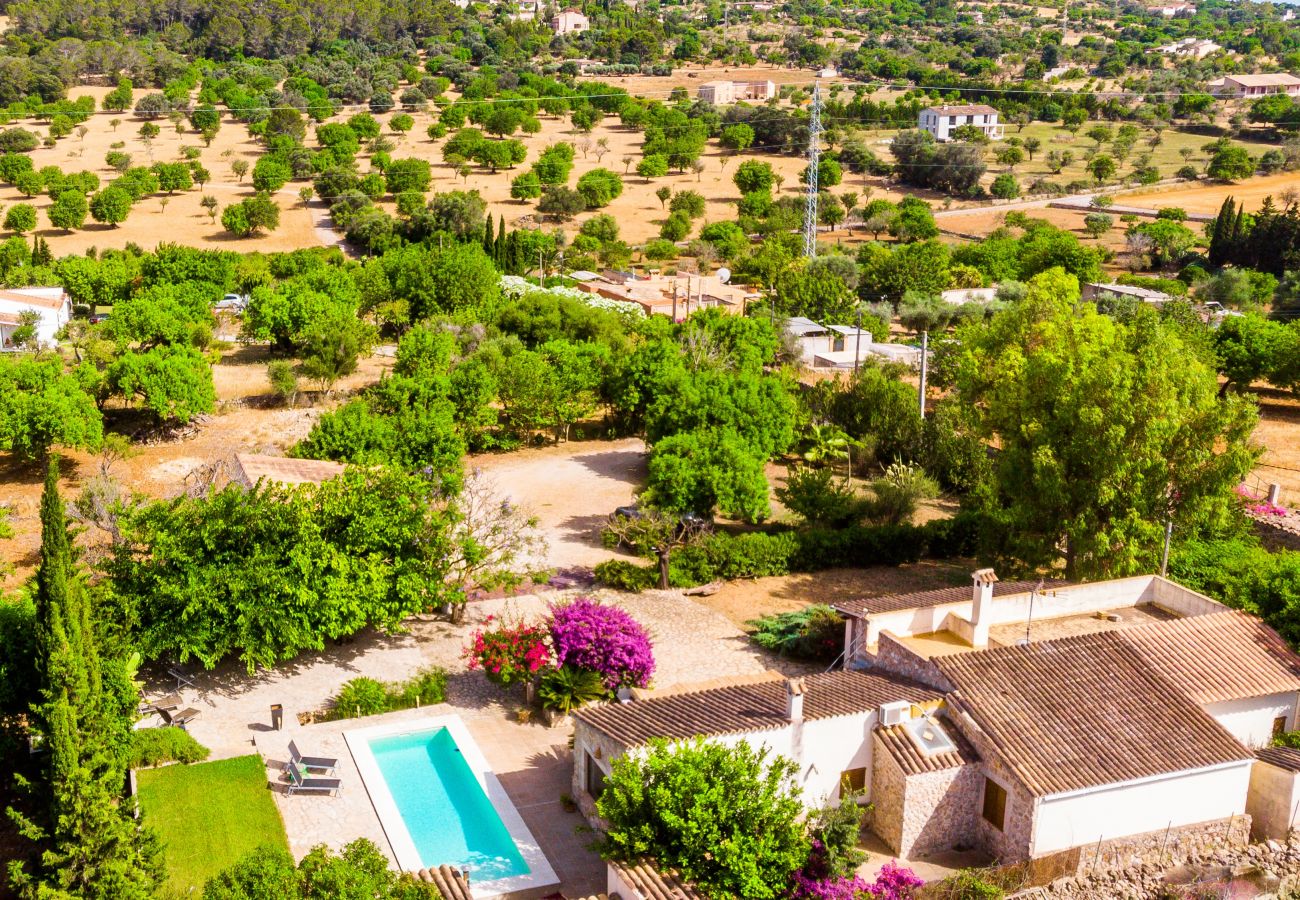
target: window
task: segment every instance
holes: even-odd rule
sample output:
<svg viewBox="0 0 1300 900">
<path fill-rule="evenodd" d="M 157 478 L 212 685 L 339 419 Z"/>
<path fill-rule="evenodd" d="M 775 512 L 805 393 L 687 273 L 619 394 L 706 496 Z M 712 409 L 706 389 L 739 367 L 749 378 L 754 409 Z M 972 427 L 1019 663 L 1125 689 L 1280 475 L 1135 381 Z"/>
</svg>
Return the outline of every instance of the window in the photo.
<svg viewBox="0 0 1300 900">
<path fill-rule="evenodd" d="M 1274 719 L 1272 725 L 1272 737 L 1276 738 L 1286 732 L 1287 728 L 1287 716 L 1279 716 Z"/>
<path fill-rule="evenodd" d="M 982 817 L 1000 831 L 1004 829 L 1007 795 L 1005 789 L 993 780 L 986 778 L 985 780 Z"/>
<path fill-rule="evenodd" d="M 604 790 L 606 775 L 588 751 L 585 755 L 585 791 L 594 799 L 599 799 Z"/>
<path fill-rule="evenodd" d="M 849 792 L 860 792 L 865 789 L 866 777 L 866 767 L 860 767 L 843 771 L 840 778 L 840 786 L 841 794 Z"/>
</svg>

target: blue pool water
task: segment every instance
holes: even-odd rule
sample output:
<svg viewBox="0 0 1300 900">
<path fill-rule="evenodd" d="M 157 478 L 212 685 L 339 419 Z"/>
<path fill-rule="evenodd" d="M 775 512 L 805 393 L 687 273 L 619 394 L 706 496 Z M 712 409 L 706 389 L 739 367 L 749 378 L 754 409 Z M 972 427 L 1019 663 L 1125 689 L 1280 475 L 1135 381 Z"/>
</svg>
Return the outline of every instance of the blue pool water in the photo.
<svg viewBox="0 0 1300 900">
<path fill-rule="evenodd" d="M 478 883 L 530 873 L 530 869 L 446 727 L 434 730 L 369 740 L 370 748 L 424 866 L 433 867 L 445 864 L 470 868 L 471 877 Z"/>
</svg>

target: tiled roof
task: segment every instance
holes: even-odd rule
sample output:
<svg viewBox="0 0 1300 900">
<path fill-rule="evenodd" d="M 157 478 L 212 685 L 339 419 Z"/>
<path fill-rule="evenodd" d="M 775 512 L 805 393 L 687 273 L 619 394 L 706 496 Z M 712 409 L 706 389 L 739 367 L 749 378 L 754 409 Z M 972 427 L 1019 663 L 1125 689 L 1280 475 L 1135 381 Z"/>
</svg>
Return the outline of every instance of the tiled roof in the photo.
<svg viewBox="0 0 1300 900">
<path fill-rule="evenodd" d="M 625 745 L 640 745 L 654 738 L 682 739 L 776 729 L 790 724 L 786 716 L 787 693 L 785 680 L 728 686 L 583 709 L 574 714 L 578 719 Z M 910 680 L 875 673 L 841 670 L 804 677 L 803 719 L 814 720 L 867 712 L 885 703 L 900 701 L 919 703 L 941 699 L 942 693 Z"/>
<path fill-rule="evenodd" d="M 1269 747 L 1256 751 L 1256 757 L 1261 761 L 1271 764 L 1288 771 L 1295 772 L 1300 772 L 1300 749 L 1285 747 Z"/>
<path fill-rule="evenodd" d="M 1252 755 L 1208 714 L 1149 667 L 1134 647 L 1112 632 L 936 658 L 932 660 L 957 689 L 948 696 L 949 703 L 967 712 L 997 748 L 1002 757 L 1034 795 L 1048 795 L 1249 759 Z"/>
<path fill-rule="evenodd" d="M 898 765 L 905 775 L 916 775 L 950 769 L 978 761 L 978 754 L 956 727 L 945 725 L 944 730 L 956 746 L 956 750 L 944 753 L 923 754 L 908 736 L 903 725 L 880 727 L 876 731 L 885 749 Z"/>
<path fill-rule="evenodd" d="M 926 111 L 936 112 L 946 116 L 961 115 L 995 115 L 999 112 L 990 106 L 979 104 L 972 105 L 958 105 L 929 107 Z"/>
<path fill-rule="evenodd" d="M 1300 77 L 1286 73 L 1276 73 L 1274 74 L 1236 74 L 1224 76 L 1226 79 L 1245 87 L 1256 87 L 1300 85 Z"/>
<path fill-rule="evenodd" d="M 644 861 L 633 865 L 629 865 L 613 862 L 609 864 L 626 883 L 630 887 L 646 900 L 705 900 L 709 896 L 685 881 L 674 871 L 662 871 L 651 862 Z"/>
<path fill-rule="evenodd" d="M 41 307 L 53 309 L 61 309 L 65 305 L 66 299 L 61 290 L 56 288 L 43 290 L 33 289 L 30 294 L 24 290 L 0 290 L 0 300 L 12 304 L 33 307 Z M 58 291 L 58 295 L 54 295 L 54 291 Z"/>
<path fill-rule="evenodd" d="M 419 870 L 416 874 L 417 880 L 428 883 L 433 883 L 444 900 L 474 900 L 468 881 L 460 870 L 447 865 L 443 865 L 436 868 Z"/>
<path fill-rule="evenodd" d="M 288 485 L 307 484 L 318 484 L 336 477 L 344 471 L 345 465 L 336 462 L 238 453 L 235 457 L 243 482 L 251 487 L 261 479 Z"/>
<path fill-rule="evenodd" d="M 1116 633 L 1135 647 L 1149 665 L 1198 703 L 1205 704 L 1300 690 L 1300 658 L 1278 634 L 1257 618 L 1238 610 L 1163 621 L 1121 630 Z"/>
<path fill-rule="evenodd" d="M 973 589 L 971 585 L 966 586 L 857 599 L 834 604 L 835 608 L 844 614 L 859 616 L 913 609 L 929 608 L 949 603 L 971 600 L 973 596 Z M 1038 579 L 1024 581 L 998 582 L 993 585 L 993 597 L 1027 593 L 1040 585 Z M 1071 586 L 1069 581 L 1044 581 L 1042 591 L 1049 591 Z"/>
</svg>

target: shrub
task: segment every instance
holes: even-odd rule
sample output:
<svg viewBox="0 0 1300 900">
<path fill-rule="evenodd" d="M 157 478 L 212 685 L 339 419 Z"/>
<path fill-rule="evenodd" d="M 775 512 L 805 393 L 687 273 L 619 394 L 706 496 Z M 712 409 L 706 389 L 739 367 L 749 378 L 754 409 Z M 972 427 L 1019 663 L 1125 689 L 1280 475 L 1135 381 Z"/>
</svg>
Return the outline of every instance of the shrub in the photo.
<svg viewBox="0 0 1300 900">
<path fill-rule="evenodd" d="M 851 485 L 837 481 L 832 470 L 824 468 L 818 469 L 799 467 L 790 472 L 784 486 L 776 489 L 775 493 L 779 501 L 810 524 L 839 527 L 853 523 L 862 517 L 865 507 L 863 500 L 859 498 Z"/>
<path fill-rule="evenodd" d="M 546 672 L 541 678 L 538 688 L 538 697 L 544 707 L 567 715 L 575 709 L 601 699 L 607 695 L 607 688 L 598 672 L 566 665 Z"/>
<path fill-rule="evenodd" d="M 828 605 L 814 604 L 800 610 L 766 616 L 745 623 L 755 629 L 750 638 L 758 645 L 781 655 L 802 659 L 830 662 L 838 656 L 843 646 L 844 619 Z"/>
<path fill-rule="evenodd" d="M 447 671 L 439 667 L 430 667 L 418 671 L 412 678 L 402 682 L 382 682 L 366 677 L 354 678 L 345 683 L 323 718 L 330 721 L 378 714 L 443 702 L 446 698 Z"/>
<path fill-rule="evenodd" d="M 638 592 L 654 587 L 658 580 L 658 569 L 653 566 L 643 566 L 624 560 L 611 559 L 600 563 L 594 567 L 594 576 L 601 583 L 613 589 L 634 592 Z"/>
<path fill-rule="evenodd" d="M 616 607 L 602 604 L 589 598 L 579 597 L 567 604 L 552 608 L 551 633 L 556 663 L 560 666 L 572 666 L 598 673 L 609 690 L 625 686 L 645 687 L 649 683 L 655 668 L 652 646 L 647 632 L 631 615 Z"/>
<path fill-rule="evenodd" d="M 871 518 L 883 524 L 896 525 L 910 521 L 920 501 L 938 496 L 939 486 L 921 467 L 913 464 L 895 463 L 890 465 L 882 477 L 873 482 L 872 489 L 876 497 L 869 505 L 868 514 Z"/>
<path fill-rule="evenodd" d="M 211 752 L 190 734 L 182 728 L 166 727 L 137 729 L 131 731 L 128 764 L 130 768 L 152 767 L 165 762 L 178 762 L 187 764 L 206 760 Z"/>
<path fill-rule="evenodd" d="M 541 625 L 528 625 L 512 620 L 503 620 L 495 628 L 475 630 L 470 645 L 463 651 L 470 669 L 482 669 L 490 680 L 505 686 L 541 670 L 550 660 L 550 652 L 546 645 L 546 631 Z M 490 615 L 486 621 L 490 625 L 496 618 Z"/>
</svg>

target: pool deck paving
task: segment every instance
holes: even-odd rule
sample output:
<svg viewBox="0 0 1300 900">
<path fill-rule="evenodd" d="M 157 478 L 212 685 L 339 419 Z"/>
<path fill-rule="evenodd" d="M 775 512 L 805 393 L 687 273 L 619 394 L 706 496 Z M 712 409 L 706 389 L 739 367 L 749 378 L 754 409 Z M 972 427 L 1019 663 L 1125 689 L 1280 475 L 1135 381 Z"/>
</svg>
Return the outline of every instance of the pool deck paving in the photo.
<svg viewBox="0 0 1300 900">
<path fill-rule="evenodd" d="M 344 731 L 441 715 L 456 715 L 462 719 L 560 879 L 558 889 L 571 896 L 585 896 L 605 890 L 605 866 L 589 847 L 592 838 L 580 814 L 565 812 L 559 798 L 571 791 L 572 754 L 569 743 L 573 727 L 518 723 L 515 712 L 522 706 L 522 687 L 503 689 L 488 682 L 481 672 L 468 671 L 461 653 L 471 634 L 490 616 L 536 618 L 571 591 L 472 603 L 463 625 L 420 616 L 409 623 L 409 633 L 393 636 L 369 635 L 302 657 L 280 668 L 251 675 L 238 664 L 190 675 L 193 684 L 182 688 L 183 705 L 201 710 L 187 729 L 219 759 L 258 751 L 266 761 L 269 782 L 296 858 L 322 843 L 337 850 L 358 837 L 369 838 L 391 858 L 392 851 L 343 735 Z M 651 591 L 638 595 L 587 591 L 624 608 L 647 627 L 654 641 L 657 664 L 654 685 L 658 688 L 757 676 L 777 665 L 798 672 L 756 649 L 728 619 L 676 591 Z M 422 708 L 333 722 L 299 723 L 298 714 L 322 710 L 348 679 L 364 676 L 386 681 L 401 681 L 434 664 L 449 671 L 447 702 Z M 343 790 L 336 796 L 287 794 L 281 775 L 291 739 L 304 755 L 336 757 Z M 152 694 L 175 691 L 176 680 L 161 675 L 150 684 Z M 270 705 L 283 706 L 283 730 L 271 730 Z"/>
</svg>

